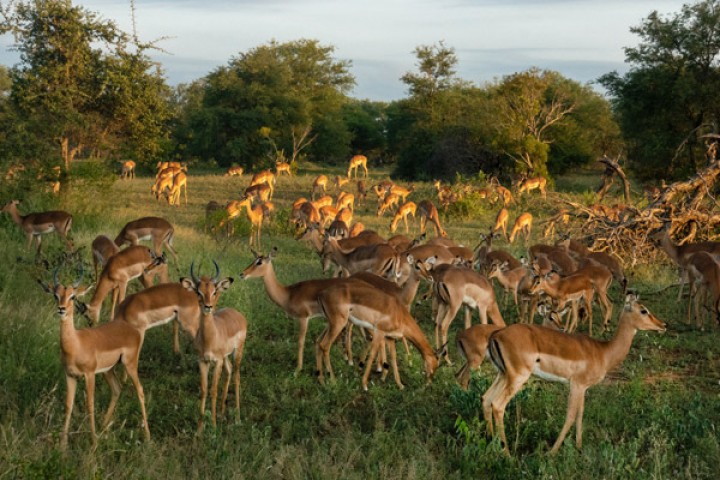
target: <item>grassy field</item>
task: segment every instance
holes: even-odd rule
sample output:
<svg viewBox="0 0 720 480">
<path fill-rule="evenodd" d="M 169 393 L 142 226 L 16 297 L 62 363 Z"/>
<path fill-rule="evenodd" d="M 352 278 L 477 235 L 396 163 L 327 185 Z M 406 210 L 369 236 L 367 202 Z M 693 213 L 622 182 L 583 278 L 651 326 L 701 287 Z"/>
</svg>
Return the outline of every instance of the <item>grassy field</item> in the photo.
<svg viewBox="0 0 720 480">
<path fill-rule="evenodd" d="M 533 379 L 509 406 L 506 422 L 514 458 L 505 458 L 497 441 L 485 437 L 479 400 L 495 374 L 488 361 L 465 393 L 455 383 L 453 373 L 460 365 L 440 368 L 430 386 L 424 384 L 419 354 L 414 350 L 412 368 L 401 354 L 401 372 L 406 388 L 400 392 L 391 380 L 383 383 L 374 377 L 368 393 L 361 391 L 359 370 L 344 363 L 337 345 L 332 352 L 338 381 L 323 387 L 314 379 L 314 340 L 324 327 L 323 319 L 311 321 L 303 374 L 295 378 L 297 325 L 267 298 L 260 279 L 237 282 L 221 297 L 221 305 L 234 307 L 248 316 L 249 332 L 241 369 L 241 419 L 230 415 L 220 420 L 217 428 L 196 436 L 199 384 L 196 356 L 189 338 L 183 337 L 181 355 L 172 353 L 170 326 L 148 330 L 140 361 L 140 376 L 145 390 L 152 441 L 143 442 L 138 404 L 132 386 L 126 385 L 111 427 L 101 433 L 96 449 L 90 441 L 83 386 L 78 391 L 68 451 L 64 456 L 58 448 L 64 410 L 65 381 L 59 354 L 58 322 L 52 300 L 36 285 L 37 270 L 24 246 L 24 237 L 6 215 L 0 216 L 0 317 L 0 478 L 323 478 L 443 479 L 459 478 L 717 478 L 720 467 L 720 348 L 715 325 L 700 331 L 683 323 L 685 304 L 676 302 L 676 289 L 642 296 L 645 304 L 670 327 L 664 335 L 639 332 L 625 364 L 587 394 L 583 452 L 576 450 L 572 431 L 556 458 L 546 455 L 563 423 L 567 401 L 567 386 Z M 171 262 L 172 278 L 187 274 L 191 262 L 218 260 L 224 274 L 236 276 L 253 260 L 245 237 L 215 238 L 204 233 L 204 205 L 211 199 L 222 202 L 239 196 L 250 178 L 225 178 L 217 174 L 190 174 L 188 204 L 175 209 L 150 198 L 151 177 L 115 183 L 105 188 L 75 186 L 52 205 L 74 213 L 73 238 L 90 262 L 89 244 L 98 233 L 113 237 L 127 221 L 146 215 L 163 215 L 175 225 L 179 266 Z M 274 263 L 280 282 L 289 283 L 322 276 L 318 258 L 308 245 L 295 241 L 279 219 L 264 230 L 263 250 L 277 246 L 280 252 Z M 489 207 L 444 219 L 450 236 L 474 247 L 479 231 L 486 231 L 496 212 Z M 677 279 L 668 265 L 641 265 L 631 272 L 631 285 L 642 292 L 654 292 Z M 309 195 L 313 174 L 279 179 L 276 201 L 282 220 L 294 198 Z M 558 181 L 558 185 L 584 200 L 596 177 L 581 173 Z M 387 236 L 390 218 L 377 219 L 371 203 L 358 211 L 357 219 Z M 535 199 L 512 210 L 511 218 L 528 207 L 539 220 L 554 210 L 546 203 Z M 96 414 L 98 421 L 110 398 L 106 383 L 98 378 L 96 393 Z M 418 306 L 414 315 L 427 334 L 433 331 L 428 305 Z M 435 198 L 431 185 L 418 183 L 411 199 Z M 47 201 L 26 199 L 21 212 L 50 206 Z M 48 257 L 60 251 L 61 242 L 53 237 L 43 246 Z M 618 312 L 622 299 L 616 286 L 610 293 Z M 513 307 L 502 308 L 507 320 L 513 321 Z M 512 248 L 518 255 L 523 248 L 519 243 Z M 450 355 L 459 359 L 453 344 Z"/>
</svg>

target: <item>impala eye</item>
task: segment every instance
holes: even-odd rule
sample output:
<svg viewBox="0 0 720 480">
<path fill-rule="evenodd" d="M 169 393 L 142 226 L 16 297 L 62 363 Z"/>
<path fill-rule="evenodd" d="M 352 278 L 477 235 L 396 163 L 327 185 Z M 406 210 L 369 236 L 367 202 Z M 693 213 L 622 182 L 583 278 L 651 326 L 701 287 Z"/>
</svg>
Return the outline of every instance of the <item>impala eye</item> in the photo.
<svg viewBox="0 0 720 480">
<path fill-rule="evenodd" d="M 262 257 L 261 257 L 257 259 L 255 264 L 258 266 L 262 264 L 262 259 L 263 261 Z"/>
<path fill-rule="evenodd" d="M 639 312 L 643 315 L 647 315 L 649 312 L 645 309 L 643 309 Z"/>
</svg>

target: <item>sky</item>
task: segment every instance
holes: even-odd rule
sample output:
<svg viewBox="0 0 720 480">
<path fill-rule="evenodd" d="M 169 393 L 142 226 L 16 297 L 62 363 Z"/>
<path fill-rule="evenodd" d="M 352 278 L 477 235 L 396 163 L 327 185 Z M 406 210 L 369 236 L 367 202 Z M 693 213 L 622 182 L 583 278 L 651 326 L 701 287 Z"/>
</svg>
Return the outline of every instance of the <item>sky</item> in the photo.
<svg viewBox="0 0 720 480">
<path fill-rule="evenodd" d="M 680 11 L 683 1 L 657 0 L 274 0 L 135 0 L 137 34 L 143 42 L 167 37 L 157 43 L 165 52 L 150 53 L 152 58 L 162 64 L 169 84 L 174 85 L 195 80 L 228 63 L 232 57 L 273 40 L 284 42 L 307 38 L 335 48 L 334 57 L 339 60 L 350 60 L 357 85 L 350 95 L 362 99 L 389 101 L 407 97 L 407 86 L 399 79 L 404 73 L 417 71 L 415 47 L 441 42 L 454 49 L 458 60 L 456 76 L 479 85 L 531 67 L 555 70 L 568 77 L 586 84 L 613 70 L 623 73 L 628 70 L 623 48 L 637 45 L 639 38 L 630 32 L 630 27 L 638 25 L 653 10 L 667 15 Z M 128 32 L 132 31 L 130 0 L 87 0 L 76 3 L 117 24 Z M 18 61 L 17 54 L 8 50 L 14 40 L 9 36 L 0 36 L 0 64 L 11 66 Z"/>
</svg>

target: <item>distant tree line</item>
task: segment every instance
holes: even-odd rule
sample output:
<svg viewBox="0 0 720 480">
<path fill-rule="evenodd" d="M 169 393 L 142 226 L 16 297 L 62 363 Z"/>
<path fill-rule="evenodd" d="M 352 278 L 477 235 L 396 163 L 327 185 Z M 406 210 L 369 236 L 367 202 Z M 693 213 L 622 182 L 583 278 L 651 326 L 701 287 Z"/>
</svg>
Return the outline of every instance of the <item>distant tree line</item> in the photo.
<svg viewBox="0 0 720 480">
<path fill-rule="evenodd" d="M 66 0 L 35 0 L 0 4 L 0 33 L 13 35 L 21 61 L 11 68 L 0 68 L 0 164 L 43 162 L 70 167 L 76 158 L 97 158 L 112 162 L 130 158 L 145 166 L 170 159 L 222 166 L 239 165 L 249 169 L 265 168 L 278 159 L 294 162 L 343 163 L 353 154 L 364 153 L 373 162 L 394 163 L 397 176 L 420 179 L 446 178 L 483 172 L 507 177 L 519 173 L 550 176 L 586 164 L 605 154 L 626 156 L 628 168 L 643 176 L 678 177 L 703 164 L 704 134 L 717 131 L 720 83 L 717 59 L 720 46 L 720 11 L 717 0 L 683 6 L 682 11 L 665 19 L 654 11 L 633 32 L 641 36 L 640 46 L 625 49 L 631 68 L 627 74 L 607 73 L 598 81 L 611 95 L 610 102 L 596 90 L 552 71 L 530 68 L 479 86 L 456 76 L 457 58 L 453 49 L 442 42 L 416 47 L 416 68 L 399 79 L 407 86 L 407 98 L 386 103 L 354 99 L 349 95 L 355 83 L 350 61 L 334 59 L 334 47 L 306 39 L 281 43 L 273 41 L 238 54 L 222 66 L 191 83 L 169 88 L 160 66 L 149 59 L 148 51 L 157 47 L 119 29 L 116 24 Z"/>
</svg>

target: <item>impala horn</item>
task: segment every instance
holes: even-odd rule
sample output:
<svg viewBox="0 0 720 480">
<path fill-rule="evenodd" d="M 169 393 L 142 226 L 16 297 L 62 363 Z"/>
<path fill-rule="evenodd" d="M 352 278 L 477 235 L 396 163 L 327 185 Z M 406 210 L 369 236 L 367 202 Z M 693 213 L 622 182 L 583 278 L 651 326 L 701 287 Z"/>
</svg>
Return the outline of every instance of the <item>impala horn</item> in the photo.
<svg viewBox="0 0 720 480">
<path fill-rule="evenodd" d="M 213 259 L 213 263 L 215 267 L 215 274 L 213 278 L 212 277 L 212 282 L 215 283 L 219 280 L 220 276 L 220 268 L 217 262 Z"/>
<path fill-rule="evenodd" d="M 194 271 L 194 259 L 191 263 L 190 271 L 190 275 L 193 282 L 196 286 L 200 283 L 200 282 L 199 278 L 196 275 Z"/>
</svg>

